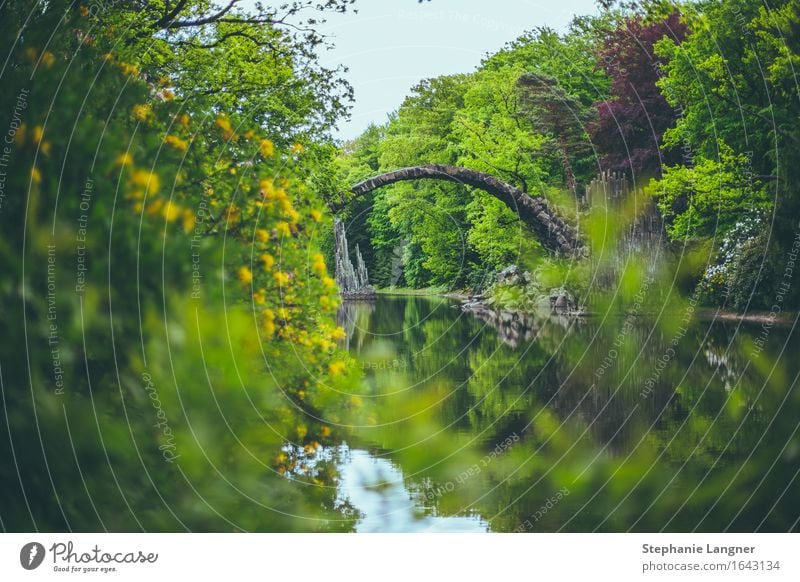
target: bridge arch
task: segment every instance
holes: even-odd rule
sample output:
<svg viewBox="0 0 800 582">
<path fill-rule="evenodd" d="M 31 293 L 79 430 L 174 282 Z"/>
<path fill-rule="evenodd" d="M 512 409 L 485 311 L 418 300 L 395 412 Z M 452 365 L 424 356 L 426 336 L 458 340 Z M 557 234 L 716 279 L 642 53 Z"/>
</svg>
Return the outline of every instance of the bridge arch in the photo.
<svg viewBox="0 0 800 582">
<path fill-rule="evenodd" d="M 499 199 L 519 215 L 522 220 L 533 229 L 545 247 L 552 251 L 562 255 L 573 256 L 582 254 L 583 246 L 575 230 L 553 211 L 545 199 L 532 197 L 523 191 L 489 174 L 461 167 L 445 165 L 431 164 L 400 169 L 384 173 L 360 182 L 351 188 L 349 200 L 342 196 L 339 201 L 330 204 L 334 213 L 341 211 L 353 198 L 362 196 L 380 187 L 401 181 L 424 179 L 439 179 L 465 184 L 485 191 Z"/>
</svg>

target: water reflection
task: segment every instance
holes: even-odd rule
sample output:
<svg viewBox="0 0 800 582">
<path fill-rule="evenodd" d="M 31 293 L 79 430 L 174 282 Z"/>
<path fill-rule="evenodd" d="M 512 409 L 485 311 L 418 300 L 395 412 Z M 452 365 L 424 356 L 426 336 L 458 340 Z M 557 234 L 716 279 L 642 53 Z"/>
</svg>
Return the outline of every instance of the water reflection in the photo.
<svg viewBox="0 0 800 582">
<path fill-rule="evenodd" d="M 362 517 L 357 523 L 355 531 L 371 533 L 391 532 L 484 532 L 488 527 L 476 516 L 455 517 L 434 515 L 419 504 L 416 497 L 405 485 L 402 471 L 387 459 L 375 456 L 364 450 L 348 450 L 345 445 L 341 451 L 342 461 L 339 467 L 340 482 L 339 487 L 340 501 L 346 502 L 360 512 Z"/>
<path fill-rule="evenodd" d="M 414 514 L 467 519 L 449 522 L 447 527 L 470 529 L 480 525 L 495 531 L 780 530 L 797 529 L 800 461 L 796 388 L 798 362 L 777 355 L 796 352 L 798 342 L 788 329 L 773 328 L 764 349 L 753 350 L 760 328 L 723 322 L 696 322 L 683 328 L 674 318 L 628 317 L 538 322 L 531 336 L 517 335 L 511 346 L 499 331 L 442 298 L 382 298 L 370 305 L 350 304 L 350 350 L 361 361 L 367 391 L 362 406 L 352 417 L 356 473 L 369 467 L 389 485 L 385 496 L 363 486 L 359 495 L 366 528 L 414 529 Z M 375 517 L 389 515 L 399 500 L 403 500 L 397 523 Z M 355 477 L 343 466 L 342 488 L 352 487 Z M 498 454 L 491 453 L 510 438 L 515 443 Z"/>
</svg>

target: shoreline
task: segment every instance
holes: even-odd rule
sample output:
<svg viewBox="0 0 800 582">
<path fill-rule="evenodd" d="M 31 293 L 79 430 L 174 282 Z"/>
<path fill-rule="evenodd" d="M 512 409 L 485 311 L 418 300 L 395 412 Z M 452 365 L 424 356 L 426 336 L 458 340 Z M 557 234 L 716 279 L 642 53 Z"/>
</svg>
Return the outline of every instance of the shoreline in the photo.
<svg viewBox="0 0 800 582">
<path fill-rule="evenodd" d="M 786 326 L 792 325 L 798 316 L 798 312 L 792 311 L 782 312 L 773 317 L 770 312 L 756 311 L 743 314 L 731 311 L 720 310 L 716 310 L 712 308 L 704 308 L 699 311 L 700 316 L 707 319 L 719 319 L 727 321 L 743 321 L 751 323 L 769 323 Z"/>
<path fill-rule="evenodd" d="M 707 307 L 697 309 L 697 317 L 703 320 L 739 321 L 749 323 L 768 323 L 784 326 L 791 326 L 800 314 L 796 311 L 786 311 L 773 316 L 768 311 L 755 311 L 744 313 Z M 442 297 L 463 302 L 469 300 L 472 296 L 464 290 L 456 291 L 446 291 L 442 288 L 431 287 L 422 289 L 400 288 L 395 289 L 387 288 L 377 290 L 377 295 L 394 296 L 417 296 Z M 597 317 L 603 314 L 597 312 L 587 311 L 581 314 L 582 317 Z M 655 316 L 655 313 L 641 312 L 633 316 L 637 317 Z M 519 310 L 505 310 L 500 307 L 499 311 L 514 311 L 524 315 L 528 312 Z M 623 311 L 612 316 L 627 316 L 632 315 Z"/>
</svg>

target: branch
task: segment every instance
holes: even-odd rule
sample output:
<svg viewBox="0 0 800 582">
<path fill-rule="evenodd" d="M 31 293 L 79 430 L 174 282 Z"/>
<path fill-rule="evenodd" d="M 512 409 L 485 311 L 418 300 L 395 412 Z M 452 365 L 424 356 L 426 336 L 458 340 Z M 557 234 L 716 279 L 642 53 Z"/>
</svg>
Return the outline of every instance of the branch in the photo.
<svg viewBox="0 0 800 582">
<path fill-rule="evenodd" d="M 180 46 L 187 46 L 204 49 L 214 48 L 220 45 L 228 39 L 235 36 L 246 38 L 253 42 L 256 46 L 267 46 L 275 50 L 277 50 L 272 41 L 261 41 L 256 37 L 242 31 L 234 31 L 224 34 L 215 41 L 209 44 L 195 44 L 195 42 L 181 41 L 177 43 Z"/>
<path fill-rule="evenodd" d="M 185 7 L 189 0 L 179 0 L 174 8 L 163 15 L 155 24 L 158 28 L 163 28 L 169 23 L 177 17 L 181 10 Z"/>
<path fill-rule="evenodd" d="M 196 26 L 200 26 L 214 22 L 223 21 L 223 18 L 240 0 L 230 0 L 228 5 L 215 14 L 193 20 L 174 21 L 175 16 L 177 16 L 177 10 L 189 0 L 180 0 L 179 5 L 170 13 L 171 18 L 167 19 L 163 18 L 159 21 L 161 28 L 183 28 Z"/>
</svg>

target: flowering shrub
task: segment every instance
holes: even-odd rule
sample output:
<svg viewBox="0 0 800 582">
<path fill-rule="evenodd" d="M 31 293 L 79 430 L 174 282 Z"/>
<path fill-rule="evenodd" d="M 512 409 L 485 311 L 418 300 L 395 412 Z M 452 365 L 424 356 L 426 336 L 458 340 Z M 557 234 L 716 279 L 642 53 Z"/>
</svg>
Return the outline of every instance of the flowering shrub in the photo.
<svg viewBox="0 0 800 582">
<path fill-rule="evenodd" d="M 59 1 L 43 5 L 34 26 L 21 35 L 28 9 L 0 6 L 0 37 L 13 65 L 3 69 L 0 124 L 6 143 L 0 145 L 0 229 L 3 234 L 0 257 L 6 269 L 0 300 L 6 310 L 0 348 L 6 410 L 0 431 L 14 435 L 19 477 L 4 479 L 0 495 L 4 507 L 19 506 L 2 517 L 15 529 L 193 529 L 296 529 L 293 517 L 306 501 L 280 474 L 280 453 L 287 444 L 313 451 L 333 441 L 335 424 L 353 403 L 339 395 L 353 384 L 353 370 L 336 344 L 344 332 L 335 325 L 337 293 L 314 241 L 326 219 L 321 201 L 305 185 L 307 148 L 299 143 L 282 147 L 238 109 L 212 109 L 176 99 L 168 78 L 154 78 L 112 51 L 100 53 L 102 33 L 86 11 Z M 330 487 L 320 487 L 314 517 L 338 516 Z M 20 505 L 17 484 L 38 501 L 31 514 Z M 241 510 L 241 495 L 262 501 L 246 511 Z M 46 474 L 58 485 L 58 500 L 40 476 Z M 161 499 L 168 509 L 152 512 L 152 499 Z"/>
<path fill-rule="evenodd" d="M 767 217 L 762 213 L 754 213 L 738 221 L 723 239 L 718 250 L 716 263 L 707 268 L 699 283 L 702 301 L 709 304 L 728 305 L 736 309 L 743 309 L 749 305 L 753 308 L 765 307 L 762 285 L 769 271 L 769 263 L 765 264 L 767 244 L 767 235 L 769 231 Z"/>
</svg>

